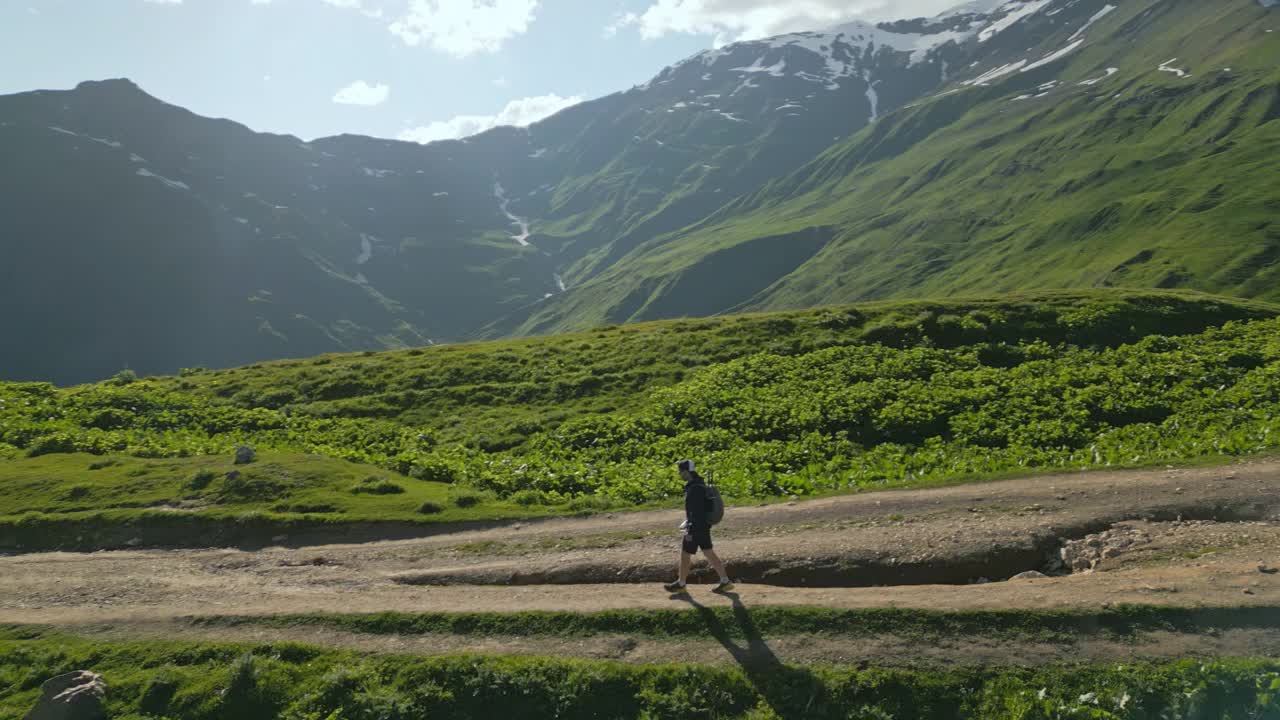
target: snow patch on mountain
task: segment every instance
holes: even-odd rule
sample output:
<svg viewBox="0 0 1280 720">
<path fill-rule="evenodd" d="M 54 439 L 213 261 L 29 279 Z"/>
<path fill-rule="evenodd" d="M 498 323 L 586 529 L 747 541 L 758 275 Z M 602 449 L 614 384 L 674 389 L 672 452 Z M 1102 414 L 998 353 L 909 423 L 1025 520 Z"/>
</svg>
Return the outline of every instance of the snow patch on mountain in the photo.
<svg viewBox="0 0 1280 720">
<path fill-rule="evenodd" d="M 979 42 L 985 42 L 1013 26 L 1024 18 L 1034 14 L 1049 4 L 1052 0 L 1033 0 L 1024 3 L 1017 0 L 1012 0 L 995 11 L 1007 13 L 980 31 L 978 35 Z"/>
<path fill-rule="evenodd" d="M 1095 14 L 1078 30 L 1070 37 L 1068 41 L 1073 41 L 1083 34 L 1094 24 L 1118 8 L 1116 6 L 1108 4 Z"/>
<path fill-rule="evenodd" d="M 731 72 L 748 73 L 766 73 L 775 77 L 782 77 L 785 75 L 786 61 L 782 59 L 772 65 L 766 67 L 762 64 L 764 57 L 756 59 L 754 63 L 749 66 L 732 68 Z"/>
<path fill-rule="evenodd" d="M 140 176 L 153 178 L 158 180 L 171 189 L 178 190 L 190 190 L 189 186 L 182 182 L 169 179 L 144 168 L 141 168 L 136 170 L 136 175 Z"/>
<path fill-rule="evenodd" d="M 1080 85 L 1087 86 L 1095 85 L 1110 77 L 1119 71 L 1119 68 L 1110 67 L 1106 69 L 1105 74 L 1099 77 L 1086 80 L 1079 83 Z"/>
<path fill-rule="evenodd" d="M 1159 71 L 1175 74 L 1180 78 L 1190 77 L 1190 72 L 1178 68 L 1170 67 L 1172 63 L 1176 62 L 1179 59 L 1175 57 L 1161 64 L 1158 68 Z"/>
<path fill-rule="evenodd" d="M 48 129 L 58 133 L 88 140 L 112 148 L 121 148 L 123 144 L 117 141 L 93 137 L 55 126 L 48 126 Z"/>
<path fill-rule="evenodd" d="M 520 233 L 510 237 L 522 246 L 529 246 L 528 238 L 530 235 L 529 224 L 526 219 L 516 216 L 509 210 L 510 200 L 506 197 L 504 188 L 499 182 L 495 182 L 494 187 L 494 195 L 499 201 L 501 212 L 515 225 L 519 227 Z"/>
<path fill-rule="evenodd" d="M 873 123 L 878 119 L 879 97 L 875 87 L 878 81 L 873 81 L 870 70 L 864 70 L 863 77 L 867 84 L 866 96 L 870 104 L 870 113 L 868 123 Z"/>
<path fill-rule="evenodd" d="M 1078 47 L 1086 41 L 1082 38 L 1055 52 L 1050 54 L 1039 60 L 1021 68 L 1021 72 L 1027 72 L 1049 64 L 1066 56 L 1078 48 Z"/>
<path fill-rule="evenodd" d="M 975 78 L 963 82 L 964 85 L 970 86 L 983 85 L 1001 77 L 1017 72 L 1027 64 L 1026 59 L 1007 64 L 993 69 Z"/>
<path fill-rule="evenodd" d="M 373 252 L 373 245 L 371 236 L 361 233 L 360 237 L 361 245 L 361 250 L 356 259 L 357 265 L 362 265 L 366 263 L 372 258 Z"/>
</svg>

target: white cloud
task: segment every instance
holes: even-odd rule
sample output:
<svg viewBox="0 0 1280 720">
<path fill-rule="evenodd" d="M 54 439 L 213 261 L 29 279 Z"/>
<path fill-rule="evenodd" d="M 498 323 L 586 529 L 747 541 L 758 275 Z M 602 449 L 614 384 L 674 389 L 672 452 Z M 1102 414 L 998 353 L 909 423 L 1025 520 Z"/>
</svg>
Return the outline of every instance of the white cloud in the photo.
<svg viewBox="0 0 1280 720">
<path fill-rule="evenodd" d="M 651 4 L 642 12 L 626 14 L 604 29 L 607 38 L 627 25 L 637 25 L 643 38 L 655 38 L 671 33 L 710 35 L 737 40 L 755 39 L 783 33 L 820 29 L 855 20 L 880 20 L 931 16 L 961 4 L 961 0 L 651 0 Z"/>
<path fill-rule="evenodd" d="M 638 24 L 640 20 L 640 16 L 633 12 L 618 14 L 613 22 L 606 26 L 603 32 L 604 38 L 608 39 L 614 37 L 622 28 L 633 25 Z"/>
<path fill-rule="evenodd" d="M 367 5 L 365 0 L 324 0 L 324 5 L 332 5 L 336 8 L 340 8 L 348 10 L 358 10 L 367 17 L 374 18 L 378 18 L 383 17 L 383 9 L 379 8 L 371 8 Z"/>
<path fill-rule="evenodd" d="M 389 86 L 385 84 L 379 84 L 373 87 L 364 81 L 357 81 L 348 86 L 341 89 L 333 96 L 332 101 L 339 104 L 367 106 L 376 106 L 382 104 L 388 99 L 390 90 Z"/>
<path fill-rule="evenodd" d="M 390 26 L 390 31 L 411 46 L 427 43 L 435 49 L 460 58 L 482 52 L 495 52 L 509 39 L 526 32 L 535 15 L 540 0 L 411 0 L 405 13 Z"/>
<path fill-rule="evenodd" d="M 439 140 L 454 139 L 471 136 L 492 128 L 505 125 L 526 126 L 582 101 L 578 96 L 565 98 L 554 94 L 512 100 L 496 115 L 475 116 L 457 116 L 447 121 L 436 121 L 424 126 L 404 130 L 398 137 L 402 140 L 423 143 Z"/>
</svg>

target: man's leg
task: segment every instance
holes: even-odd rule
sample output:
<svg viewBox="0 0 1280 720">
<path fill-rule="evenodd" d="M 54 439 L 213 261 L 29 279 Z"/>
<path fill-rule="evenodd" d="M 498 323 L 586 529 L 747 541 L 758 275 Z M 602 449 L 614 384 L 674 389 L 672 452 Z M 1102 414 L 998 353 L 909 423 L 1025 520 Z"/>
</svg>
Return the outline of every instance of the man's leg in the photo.
<svg viewBox="0 0 1280 720">
<path fill-rule="evenodd" d="M 678 570 L 678 578 L 675 582 L 664 585 L 665 589 L 674 592 L 682 592 L 686 584 L 692 561 L 692 551 L 696 551 L 696 545 L 691 545 L 692 540 L 687 536 L 682 540 Z"/>
<path fill-rule="evenodd" d="M 713 568 L 718 573 L 720 581 L 727 582 L 729 578 L 724 564 L 713 549 L 708 548 L 703 550 L 703 553 Z"/>
</svg>

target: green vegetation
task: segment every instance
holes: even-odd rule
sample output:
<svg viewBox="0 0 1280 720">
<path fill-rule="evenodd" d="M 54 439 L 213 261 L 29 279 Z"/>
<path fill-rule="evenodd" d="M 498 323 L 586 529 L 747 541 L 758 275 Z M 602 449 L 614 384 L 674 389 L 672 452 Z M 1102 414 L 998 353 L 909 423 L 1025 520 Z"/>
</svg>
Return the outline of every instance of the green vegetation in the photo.
<svg viewBox="0 0 1280 720">
<path fill-rule="evenodd" d="M 741 639 L 749 629 L 769 637 L 800 635 L 858 638 L 892 635 L 930 643 L 942 638 L 983 637 L 1044 642 L 1070 643 L 1091 635 L 1124 638 L 1153 631 L 1188 632 L 1275 627 L 1280 620 L 1280 607 L 1194 609 L 1143 605 L 1114 607 L 1096 612 L 1069 611 L 993 610 L 952 612 L 889 608 L 845 609 L 767 606 L 750 610 L 750 629 L 737 623 L 741 609 L 699 607 L 693 610 L 618 610 L 587 613 L 557 612 L 482 613 L 476 612 L 276 615 L 268 616 L 213 616 L 192 618 L 192 624 L 208 627 L 258 626 L 279 628 L 314 627 L 374 635 L 426 635 L 587 637 L 608 634 L 674 640 L 706 637 L 708 621 L 722 624 L 728 637 Z"/>
<path fill-rule="evenodd" d="M 553 338 L 267 363 L 239 369 L 62 389 L 44 384 L 0 384 L 0 532 L 4 545 L 75 536 L 74 525 L 102 528 L 131 519 L 177 528 L 238 524 L 303 526 L 380 520 L 416 523 L 582 512 L 668 501 L 680 491 L 671 460 L 696 456 L 729 497 L 743 499 L 826 493 L 905 482 L 944 481 L 1018 471 L 1110 467 L 1254 453 L 1274 448 L 1280 433 L 1280 319 L 1274 306 L 1177 293 L 1102 293 L 981 301 L 893 304 L 650 324 Z M 231 452 L 245 442 L 261 449 L 259 462 L 232 467 Z"/>
<path fill-rule="evenodd" d="M 215 542 L 263 544 L 282 534 L 342 531 L 343 526 L 378 526 L 382 535 L 411 531 L 414 525 L 521 517 L 558 512 L 570 512 L 570 508 L 522 506 L 496 499 L 492 494 L 470 492 L 476 503 L 456 503 L 456 488 L 381 471 L 371 474 L 369 466 L 317 455 L 266 451 L 252 465 L 234 465 L 231 454 L 160 459 L 116 456 L 104 461 L 83 453 L 55 454 L 0 461 L 0 479 L 6 491 L 0 504 L 0 546 L 27 549 L 91 549 L 141 543 L 151 545 L 188 545 Z"/>
<path fill-rule="evenodd" d="M 1275 15 L 1253 0 L 1206 3 L 1140 1 L 1125 3 L 1090 27 L 1085 45 L 1056 62 L 977 86 L 960 84 L 984 69 L 1025 58 L 1029 63 L 1067 45 L 1078 23 L 1048 21 L 1017 39 L 1016 55 L 984 61 L 972 74 L 959 73 L 949 90 L 930 92 L 837 144 L 792 173 L 775 175 L 762 187 L 732 200 L 684 227 L 646 238 L 568 292 L 530 310 L 517 333 L 564 332 L 594 325 L 739 310 L 782 309 L 870 299 L 948 296 L 1045 288 L 1131 287 L 1183 288 L 1280 301 L 1280 238 L 1274 180 L 1280 148 L 1280 36 L 1269 32 Z M 1190 78 L 1159 71 L 1157 66 L 1175 56 Z"/>
<path fill-rule="evenodd" d="M 605 662 L 532 658 L 368 656 L 291 644 L 247 645 L 162 642 L 102 643 L 21 627 L 3 633 L 0 642 L 0 716 L 19 717 L 34 704 L 40 682 L 62 672 L 89 667 L 102 674 L 108 685 L 108 714 L 114 718 L 179 717 L 189 720 L 284 718 L 288 720 L 438 718 L 492 718 L 497 708 L 510 718 L 633 718 L 640 720 L 703 718 L 771 719 L 884 718 L 1027 720 L 1038 718 L 1167 718 L 1214 720 L 1279 717 L 1280 665 L 1273 661 L 1223 660 L 1028 669 L 921 670 L 831 667 L 796 667 L 780 664 L 754 632 L 742 644 L 722 634 L 718 621 L 708 631 L 739 653 L 741 667 L 673 665 L 632 666 Z"/>
</svg>

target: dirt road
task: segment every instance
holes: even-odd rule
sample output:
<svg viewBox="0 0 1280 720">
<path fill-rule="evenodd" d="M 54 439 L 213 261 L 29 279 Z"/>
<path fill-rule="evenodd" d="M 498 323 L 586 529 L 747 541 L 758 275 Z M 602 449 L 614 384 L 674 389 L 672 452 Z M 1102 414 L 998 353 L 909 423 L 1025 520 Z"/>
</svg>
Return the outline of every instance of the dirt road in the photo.
<svg viewBox="0 0 1280 720">
<path fill-rule="evenodd" d="M 1120 604 L 1152 604 L 1188 607 L 1280 607 L 1280 575 L 1268 571 L 1280 565 L 1280 461 L 1266 460 L 1215 468 L 1075 474 L 915 491 L 894 491 L 758 507 L 732 507 L 717 534 L 717 545 L 740 583 L 739 596 L 748 606 L 783 605 L 940 609 L 1051 608 L 1097 609 Z M 658 511 L 545 521 L 420 539 L 260 550 L 153 550 L 34 554 L 0 558 L 0 622 L 53 624 L 105 633 L 173 633 L 185 616 L 231 614 L 560 610 L 583 612 L 606 609 L 679 607 L 656 583 L 673 573 L 679 513 Z M 1280 655 L 1280 631 L 1235 637 L 1236 645 Z M 1158 646 L 1213 652 L 1223 637 L 1169 638 Z M 427 639 L 347 638 L 345 644 L 418 647 Z M 662 643 L 627 644 L 632 656 L 664 658 Z M 696 586 L 693 597 L 709 606 L 730 602 Z M 612 641 L 605 637 L 580 653 L 609 656 Z M 1068 541 L 1077 573 L 1054 562 Z M 1056 577 L 1008 580 L 1030 569 L 1062 573 Z M 1102 643 L 1089 650 L 1104 658 L 1116 649 Z M 268 630 L 219 630 L 219 638 Z M 458 639 L 436 638 L 433 646 L 441 650 Z M 881 639 L 886 653 L 894 653 L 894 638 Z M 1044 652 L 1023 646 L 1027 658 Z"/>
</svg>

